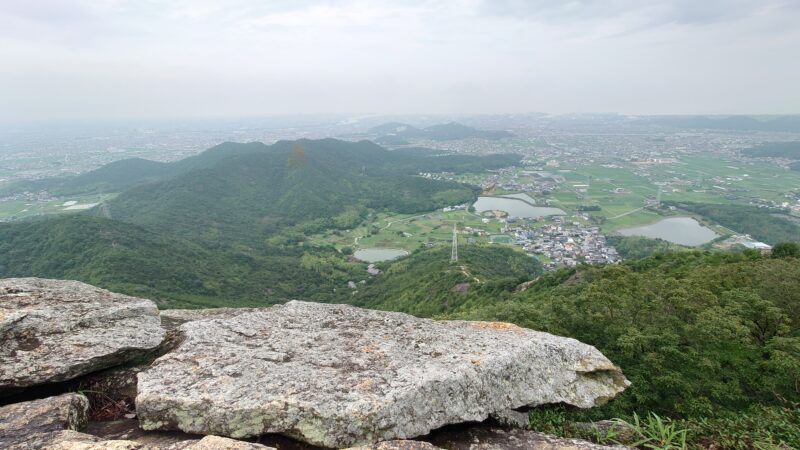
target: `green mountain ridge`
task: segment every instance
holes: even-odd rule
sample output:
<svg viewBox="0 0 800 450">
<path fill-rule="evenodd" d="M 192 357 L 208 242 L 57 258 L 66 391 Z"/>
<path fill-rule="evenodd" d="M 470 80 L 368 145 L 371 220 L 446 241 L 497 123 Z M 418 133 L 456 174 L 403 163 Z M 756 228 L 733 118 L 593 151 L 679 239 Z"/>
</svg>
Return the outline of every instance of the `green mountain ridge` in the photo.
<svg viewBox="0 0 800 450">
<path fill-rule="evenodd" d="M 415 174 L 432 163 L 454 168 L 498 164 L 482 157 L 443 157 L 390 152 L 368 141 L 354 143 L 328 139 L 324 140 L 281 141 L 273 145 L 225 143 L 189 159 L 169 164 L 134 161 L 142 170 L 130 174 L 127 184 L 157 176 L 164 177 L 131 187 L 113 199 L 87 212 L 0 224 L 0 276 L 36 276 L 77 279 L 131 294 L 160 300 L 164 307 L 212 305 L 264 305 L 292 298 L 332 301 L 345 295 L 347 282 L 364 277 L 365 263 L 347 261 L 347 257 L 330 247 L 307 247 L 306 236 L 328 229 L 345 229 L 357 226 L 367 214 L 385 210 L 405 212 L 426 211 L 475 199 L 478 190 L 465 185 L 422 178 Z M 115 163 L 87 174 L 94 182 L 132 162 Z M 501 162 L 518 162 L 518 156 Z"/>
</svg>

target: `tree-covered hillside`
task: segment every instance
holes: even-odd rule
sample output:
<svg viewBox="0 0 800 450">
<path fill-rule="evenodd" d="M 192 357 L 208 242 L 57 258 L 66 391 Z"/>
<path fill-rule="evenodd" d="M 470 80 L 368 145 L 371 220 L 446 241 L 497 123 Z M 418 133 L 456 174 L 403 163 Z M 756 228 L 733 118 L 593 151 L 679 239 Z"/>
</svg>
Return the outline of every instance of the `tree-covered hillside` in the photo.
<svg viewBox="0 0 800 450">
<path fill-rule="evenodd" d="M 112 218 L 211 242 L 244 240 L 251 242 L 302 222 L 315 221 L 316 230 L 338 227 L 336 219 L 339 215 L 366 209 L 411 212 L 428 211 L 445 206 L 470 201 L 476 197 L 477 190 L 462 184 L 427 179 L 410 175 L 402 175 L 402 167 L 408 167 L 409 172 L 423 166 L 423 157 L 394 157 L 393 153 L 369 142 L 351 143 L 327 139 L 318 141 L 280 142 L 262 151 L 228 157 L 209 168 L 191 171 L 166 180 L 137 187 L 121 194 L 96 213 L 108 215 Z M 352 227 L 359 221 L 356 213 L 355 222 L 341 224 L 341 228 Z"/>
<path fill-rule="evenodd" d="M 468 289 L 450 290 L 457 283 L 470 281 L 446 262 L 444 249 L 419 254 L 388 264 L 384 275 L 355 298 L 359 304 L 445 318 L 502 321 L 575 338 L 595 346 L 623 369 L 633 386 L 607 406 L 589 411 L 571 410 L 558 407 L 537 412 L 533 420 L 555 421 L 564 427 L 552 431 L 568 433 L 568 421 L 621 417 L 630 419 L 635 412 L 645 417 L 649 413 L 683 420 L 696 444 L 723 439 L 742 439 L 734 448 L 753 448 L 753 438 L 800 443 L 800 437 L 790 431 L 794 426 L 784 418 L 797 414 L 800 400 L 800 250 L 788 248 L 777 258 L 751 251 L 732 253 L 689 251 L 662 254 L 617 265 L 591 266 L 560 270 L 541 276 L 537 281 L 519 286 L 501 281 L 482 289 L 473 281 Z M 491 263 L 507 260 L 494 254 Z"/>
<path fill-rule="evenodd" d="M 387 270 L 384 274 L 372 280 L 353 298 L 352 303 L 369 308 L 401 311 L 427 316 L 453 311 L 461 307 L 468 299 L 476 297 L 490 297 L 497 292 L 512 289 L 521 283 L 533 279 L 542 272 L 541 264 L 536 259 L 507 247 L 467 245 L 459 248 L 458 262 L 450 262 L 451 247 L 443 246 L 421 250 L 401 259 L 380 265 Z"/>
<path fill-rule="evenodd" d="M 28 222 L 0 223 L 0 277 L 32 276 L 62 279 L 75 279 L 119 292 L 157 300 L 161 308 L 228 306 L 262 306 L 299 298 L 326 302 L 335 300 L 345 290 L 348 281 L 363 276 L 365 264 L 347 262 L 343 256 L 328 248 L 306 249 L 300 246 L 263 246 L 256 248 L 241 245 L 210 248 L 173 235 L 167 236 L 143 227 L 122 222 L 77 214 Z"/>
</svg>

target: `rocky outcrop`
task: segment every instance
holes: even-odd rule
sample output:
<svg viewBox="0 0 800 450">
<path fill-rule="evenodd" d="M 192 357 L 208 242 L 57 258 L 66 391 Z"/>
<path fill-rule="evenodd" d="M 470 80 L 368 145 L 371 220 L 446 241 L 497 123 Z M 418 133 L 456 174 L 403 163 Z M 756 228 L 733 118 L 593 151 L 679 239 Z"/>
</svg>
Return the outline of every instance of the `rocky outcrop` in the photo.
<svg viewBox="0 0 800 450">
<path fill-rule="evenodd" d="M 370 444 L 380 441 L 415 437 L 447 424 L 483 420 L 491 413 L 524 406 L 561 402 L 585 408 L 606 402 L 629 385 L 619 370 L 595 348 L 574 340 L 500 323 L 426 320 L 403 314 L 372 311 L 341 305 L 328 305 L 293 301 L 281 306 L 182 324 L 183 342 L 139 375 L 136 409 L 143 429 L 178 429 L 192 433 L 221 435 L 239 438 L 277 432 L 317 445 L 336 447 Z"/>
<path fill-rule="evenodd" d="M 87 373 L 125 362 L 157 347 L 163 340 L 164 334 L 156 306 L 152 301 L 114 293 L 79 282 L 30 278 L 0 280 L 0 393 L 44 383 L 65 381 Z"/>
<path fill-rule="evenodd" d="M 78 430 L 86 425 L 89 403 L 85 396 L 78 394 L 71 393 L 43 399 L 17 403 L 0 407 L 0 448 L 8 448 L 27 445 L 30 436 L 42 435 L 63 430 Z"/>
<path fill-rule="evenodd" d="M 513 430 L 505 430 L 478 426 L 465 429 L 445 430 L 432 436 L 431 440 L 434 445 L 451 450 L 586 450 L 629 450 L 627 446 L 608 446 L 596 444 L 585 440 L 560 438 L 537 432 L 517 429 Z"/>
<path fill-rule="evenodd" d="M 528 413 L 509 409 L 507 410 L 499 411 L 491 414 L 489 417 L 490 422 L 500 427 L 507 428 L 516 428 L 525 429 L 529 428 L 530 422 Z"/>
<path fill-rule="evenodd" d="M 245 442 L 217 436 L 207 436 L 200 439 L 181 441 L 165 446 L 157 445 L 129 440 L 105 440 L 89 434 L 71 431 L 63 431 L 46 434 L 30 436 L 28 441 L 10 448 L 10 450 L 123 450 L 277 450 L 273 448 L 255 443 Z"/>
<path fill-rule="evenodd" d="M 386 441 L 366 446 L 352 447 L 346 450 L 443 450 L 427 442 L 411 440 L 395 440 L 393 441 Z"/>
</svg>

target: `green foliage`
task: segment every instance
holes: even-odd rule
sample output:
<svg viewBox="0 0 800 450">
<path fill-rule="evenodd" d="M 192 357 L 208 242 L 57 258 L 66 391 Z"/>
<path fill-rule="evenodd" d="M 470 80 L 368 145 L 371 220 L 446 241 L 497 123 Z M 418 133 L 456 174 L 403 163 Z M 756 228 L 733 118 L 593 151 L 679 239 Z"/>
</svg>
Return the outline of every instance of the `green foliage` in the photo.
<svg viewBox="0 0 800 450">
<path fill-rule="evenodd" d="M 760 241 L 770 244 L 775 244 L 779 242 L 794 241 L 800 237 L 800 226 L 787 219 L 775 214 L 783 211 L 742 205 L 697 203 L 687 202 L 664 202 L 665 205 L 672 205 L 703 216 L 739 233 L 749 234 Z"/>
<path fill-rule="evenodd" d="M 800 448 L 800 407 L 788 407 L 755 405 L 742 411 L 723 413 L 715 417 L 680 421 L 680 427 L 685 427 L 688 431 L 688 440 L 700 446 L 708 446 L 712 444 L 717 448 L 736 450 L 772 450 L 792 448 Z"/>
<path fill-rule="evenodd" d="M 124 192 L 108 204 L 106 210 L 112 218 L 141 225 L 169 234 L 175 233 L 201 241 L 222 243 L 245 242 L 254 245 L 266 236 L 285 231 L 289 226 L 307 235 L 331 228 L 351 228 L 360 221 L 367 209 L 388 210 L 404 213 L 428 211 L 450 204 L 471 201 L 476 197 L 478 191 L 462 184 L 432 180 L 410 175 L 395 175 L 388 172 L 388 165 L 397 159 L 393 154 L 369 142 L 351 143 L 327 139 L 318 141 L 280 142 L 272 146 L 223 158 L 208 168 L 193 170 L 160 182 L 140 186 Z M 422 157 L 401 157 L 400 162 L 412 162 L 419 167 L 424 166 Z"/>
<path fill-rule="evenodd" d="M 662 253 L 674 251 L 684 251 L 686 248 L 661 239 L 653 239 L 637 236 L 632 236 L 610 235 L 607 239 L 608 243 L 614 247 L 624 259 L 639 259 L 647 257 L 657 253 Z"/>
<path fill-rule="evenodd" d="M 475 301 L 482 301 L 502 292 L 510 292 L 521 282 L 532 278 L 541 273 L 541 265 L 536 259 L 506 247 L 470 245 L 459 247 L 459 262 L 450 263 L 450 246 L 419 250 L 394 262 L 381 264 L 387 273 L 369 282 L 351 302 L 355 304 L 371 308 L 404 311 L 412 314 L 429 316 L 449 312 Z"/>
<path fill-rule="evenodd" d="M 655 450 L 681 450 L 686 448 L 687 429 L 678 429 L 678 424 L 667 418 L 663 418 L 651 412 L 642 420 L 635 412 L 631 422 L 620 421 L 622 425 L 627 425 L 633 430 L 636 435 L 636 441 L 630 445 L 634 447 Z"/>
<path fill-rule="evenodd" d="M 344 256 L 332 249 L 316 248 L 311 255 L 298 246 L 284 247 L 267 246 L 257 249 L 241 246 L 220 247 L 211 249 L 174 236 L 168 236 L 137 226 L 116 221 L 82 215 L 69 215 L 39 221 L 0 224 L 0 277 L 32 276 L 79 280 L 119 292 L 157 300 L 161 307 L 238 306 L 262 306 L 296 298 L 324 301 L 336 300 L 339 292 L 344 292 L 347 281 L 361 275 L 365 265 L 345 262 Z"/>
<path fill-rule="evenodd" d="M 771 253 L 772 256 L 776 258 L 788 258 L 786 257 L 800 258 L 800 244 L 793 242 L 782 242 L 773 246 Z"/>
</svg>

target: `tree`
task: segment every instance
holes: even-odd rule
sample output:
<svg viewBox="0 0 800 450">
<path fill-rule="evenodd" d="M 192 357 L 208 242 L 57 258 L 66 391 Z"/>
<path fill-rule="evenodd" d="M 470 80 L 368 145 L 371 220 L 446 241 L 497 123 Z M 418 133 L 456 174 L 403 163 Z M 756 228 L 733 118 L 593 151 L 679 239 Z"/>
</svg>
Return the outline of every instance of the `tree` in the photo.
<svg viewBox="0 0 800 450">
<path fill-rule="evenodd" d="M 773 246 L 771 254 L 773 258 L 785 258 L 789 257 L 796 258 L 800 258 L 800 244 L 793 242 L 782 242 Z"/>
</svg>

